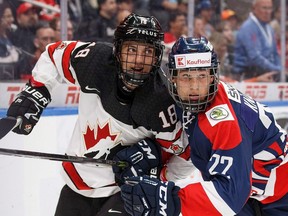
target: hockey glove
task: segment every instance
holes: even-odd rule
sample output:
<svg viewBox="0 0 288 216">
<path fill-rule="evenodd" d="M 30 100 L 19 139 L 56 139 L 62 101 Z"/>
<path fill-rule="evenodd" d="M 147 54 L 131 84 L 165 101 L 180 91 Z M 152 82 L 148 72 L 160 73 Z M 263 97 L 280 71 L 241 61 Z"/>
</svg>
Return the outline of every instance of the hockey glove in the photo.
<svg viewBox="0 0 288 216">
<path fill-rule="evenodd" d="M 124 202 L 124 206 L 126 211 L 131 215 L 136 216 L 158 216 L 162 215 L 171 216 L 179 216 L 181 207 L 180 200 L 178 196 L 178 192 L 180 188 L 172 182 L 163 182 L 159 180 L 154 178 L 149 178 L 147 175 L 142 177 L 133 177 L 128 179 L 125 184 L 121 186 L 121 196 Z"/>
<path fill-rule="evenodd" d="M 19 93 L 14 101 L 10 106 L 7 112 L 7 116 L 11 116 L 16 118 L 20 117 L 22 121 L 19 126 L 13 129 L 14 132 L 20 134 L 28 135 L 32 130 L 38 121 L 41 115 L 44 108 L 50 103 L 51 99 L 49 92 L 45 86 L 37 87 L 33 87 L 29 81 L 26 85 L 23 91 Z"/>
<path fill-rule="evenodd" d="M 134 176 L 150 175 L 156 177 L 157 177 L 160 172 L 161 164 L 161 151 L 160 146 L 151 139 L 147 138 L 148 139 L 143 140 L 132 146 L 124 149 L 118 152 L 114 157 L 114 161 L 127 161 L 129 165 L 128 167 L 122 168 L 118 166 L 112 166 L 113 171 L 115 174 L 116 180 L 120 185 L 124 183 L 127 178 Z"/>
</svg>

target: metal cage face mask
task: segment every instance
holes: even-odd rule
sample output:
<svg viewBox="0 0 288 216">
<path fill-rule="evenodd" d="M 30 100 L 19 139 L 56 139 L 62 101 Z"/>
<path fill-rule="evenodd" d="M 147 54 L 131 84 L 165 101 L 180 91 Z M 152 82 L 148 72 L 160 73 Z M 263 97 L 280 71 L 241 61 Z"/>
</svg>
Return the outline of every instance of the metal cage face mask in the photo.
<svg viewBox="0 0 288 216">
<path fill-rule="evenodd" d="M 154 75 L 159 68 L 161 63 L 163 53 L 164 45 L 163 47 L 164 34 L 158 21 L 155 17 L 142 16 L 132 13 L 124 19 L 116 29 L 114 35 L 114 54 L 117 60 L 118 65 L 120 70 L 119 71 L 120 78 L 126 83 L 133 86 L 141 86 L 149 79 L 151 75 Z M 127 43 L 131 44 L 130 48 L 127 51 Z M 132 46 L 132 43 L 140 45 L 137 46 Z M 150 67 L 149 74 L 146 69 Z M 143 46 L 146 47 L 143 53 Z M 152 48 L 155 50 L 151 53 Z M 134 64 L 135 66 L 131 65 Z"/>
<path fill-rule="evenodd" d="M 177 104 L 179 106 L 184 110 L 192 113 L 196 113 L 205 111 L 209 103 L 213 100 L 218 89 L 218 85 L 219 79 L 217 71 L 217 68 L 207 68 L 195 69 L 188 68 L 176 70 L 174 69 L 169 69 L 168 88 L 170 94 Z"/>
<path fill-rule="evenodd" d="M 122 80 L 130 85 L 136 86 L 140 86 L 144 84 L 154 73 L 155 69 L 159 67 L 159 61 L 161 60 L 162 54 L 159 57 L 159 53 L 161 50 L 161 48 L 157 47 L 157 44 L 146 43 L 141 41 L 125 41 L 119 46 L 121 47 L 120 51 L 117 55 L 117 59 L 118 59 L 121 70 L 120 75 Z"/>
<path fill-rule="evenodd" d="M 180 37 L 173 46 L 170 53 L 169 52 L 168 74 L 166 74 L 168 90 L 175 101 L 183 110 L 193 113 L 203 112 L 211 101 L 213 100 L 218 89 L 219 78 L 218 69 L 218 63 L 217 56 L 212 46 L 205 37 L 197 38 L 187 37 L 189 38 Z"/>
</svg>

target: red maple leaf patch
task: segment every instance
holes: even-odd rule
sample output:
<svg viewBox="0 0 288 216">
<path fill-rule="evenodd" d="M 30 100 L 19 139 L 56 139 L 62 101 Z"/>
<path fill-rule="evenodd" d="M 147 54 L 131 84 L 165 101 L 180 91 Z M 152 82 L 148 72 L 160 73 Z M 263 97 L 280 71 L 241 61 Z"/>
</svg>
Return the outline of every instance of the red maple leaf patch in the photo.
<svg viewBox="0 0 288 216">
<path fill-rule="evenodd" d="M 92 129 L 91 131 L 90 126 L 88 126 L 85 134 L 84 135 L 85 144 L 87 149 L 87 150 L 96 145 L 101 139 L 105 139 L 108 137 L 110 137 L 113 142 L 116 139 L 117 135 L 113 135 L 110 131 L 109 123 L 107 123 L 102 127 L 98 125 L 96 133 L 94 129 Z"/>
</svg>

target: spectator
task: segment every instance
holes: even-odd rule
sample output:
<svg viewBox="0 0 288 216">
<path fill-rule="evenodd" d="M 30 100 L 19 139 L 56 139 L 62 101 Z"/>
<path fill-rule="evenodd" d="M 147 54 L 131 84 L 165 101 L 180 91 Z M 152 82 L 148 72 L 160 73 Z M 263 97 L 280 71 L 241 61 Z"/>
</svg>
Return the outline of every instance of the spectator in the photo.
<svg viewBox="0 0 288 216">
<path fill-rule="evenodd" d="M 173 43 L 182 35 L 183 35 L 185 28 L 187 25 L 186 17 L 185 14 L 177 12 L 173 13 L 171 13 L 169 19 L 169 30 L 164 33 L 164 44 Z"/>
<path fill-rule="evenodd" d="M 83 17 L 83 5 L 88 6 L 91 1 L 81 1 L 81 2 L 77 0 L 70 0 L 68 1 L 67 2 L 68 12 L 70 21 L 76 26 L 77 24 L 77 27 L 80 23 L 80 22 L 84 20 Z M 87 14 L 84 15 L 87 16 Z M 82 4 L 80 3 L 82 2 Z"/>
<path fill-rule="evenodd" d="M 61 21 L 59 17 L 55 17 L 54 20 L 53 18 L 49 24 L 51 28 L 55 31 L 55 41 L 60 41 L 61 39 Z M 68 19 L 67 22 L 67 40 L 73 40 L 74 38 L 74 30 L 72 22 Z"/>
<path fill-rule="evenodd" d="M 226 43 L 227 52 L 226 54 L 225 61 L 223 61 L 222 66 L 225 67 L 224 71 L 225 75 L 230 77 L 231 78 L 234 59 L 234 55 L 235 37 L 231 26 L 231 22 L 227 21 L 229 20 L 225 20 L 221 22 L 220 22 L 216 29 L 222 36 L 225 39 Z M 223 70 L 220 70 L 220 74 L 223 74 Z M 222 61 L 220 57 L 220 62 Z M 213 46 L 216 47 L 217 47 L 217 45 Z M 215 52 L 218 53 L 218 51 Z M 229 67 L 229 71 L 228 69 Z"/>
<path fill-rule="evenodd" d="M 252 6 L 252 12 L 247 19 L 240 28 L 237 34 L 236 38 L 234 54 L 234 67 L 233 71 L 235 79 L 240 80 L 251 78 L 261 75 L 262 79 L 257 81 L 273 82 L 279 80 L 279 73 L 281 70 L 281 64 L 279 55 L 277 51 L 275 36 L 274 32 L 269 23 L 271 19 L 272 7 L 272 0 L 254 0 Z"/>
<path fill-rule="evenodd" d="M 118 10 L 119 11 L 123 10 L 127 10 L 131 12 L 132 13 L 134 9 L 134 2 L 131 0 L 117 0 Z"/>
<path fill-rule="evenodd" d="M 22 50 L 31 54 L 35 52 L 35 47 L 33 41 L 35 34 L 36 27 L 39 21 L 39 19 L 38 12 L 36 7 L 29 3 L 25 2 L 25 3 L 20 4 L 16 11 L 16 15 L 18 28 L 17 29 L 13 34 L 11 38 L 12 41 L 14 45 L 22 49 Z"/>
<path fill-rule="evenodd" d="M 185 14 L 187 17 L 188 11 L 188 0 L 179 0 L 177 1 L 178 3 L 178 11 Z"/>
<path fill-rule="evenodd" d="M 55 42 L 55 31 L 46 23 L 42 24 L 39 24 L 36 29 L 36 34 L 34 40 L 34 45 L 36 48 L 35 52 L 33 54 L 22 66 L 23 70 L 26 72 L 25 76 L 22 76 L 22 79 L 29 80 L 32 76 L 31 72 L 39 58 L 40 58 L 40 56 L 45 50 L 46 46 L 50 43 Z"/>
<path fill-rule="evenodd" d="M 35 59 L 34 57 L 35 62 L 33 63 L 36 63 L 42 53 L 43 52 L 44 52 L 47 45 L 53 42 L 55 42 L 55 34 L 56 36 L 54 29 L 52 28 L 48 25 L 40 25 L 36 30 L 36 35 L 34 39 L 34 44 L 36 48 L 35 52 L 34 53 Z"/>
<path fill-rule="evenodd" d="M 231 72 L 233 64 L 233 62 L 231 62 L 231 59 L 228 52 L 228 45 L 229 43 L 227 38 L 223 37 L 223 36 L 222 32 L 220 32 L 214 31 L 211 35 L 209 39 L 209 40 L 213 46 L 216 53 L 217 53 L 218 59 L 220 62 L 219 68 L 220 76 L 220 80 L 228 82 L 234 82 L 234 80 L 232 78 Z"/>
<path fill-rule="evenodd" d="M 228 42 L 228 44 L 233 45 L 235 43 L 235 39 L 232 27 L 230 22 L 226 20 L 223 21 L 221 21 L 216 27 L 216 29 L 219 33 L 220 31 L 227 40 Z"/>
<path fill-rule="evenodd" d="M 12 12 L 14 19 L 16 16 L 16 10 L 19 6 L 19 5 L 23 3 L 22 1 L 16 0 L 8 0 L 10 1 L 6 1 L 10 6 L 11 10 L 12 8 Z M 0 1 L 3 2 L 3 1 L 4 0 Z"/>
<path fill-rule="evenodd" d="M 212 33 L 214 30 L 214 28 L 211 23 L 212 18 L 213 14 L 213 8 L 211 3 L 210 0 L 202 0 L 204 1 L 200 1 L 196 6 L 196 16 L 200 17 L 203 20 L 205 32 L 206 37 L 209 37 Z"/>
<path fill-rule="evenodd" d="M 4 3 L 0 4 L 0 16 L 1 20 L 0 31 L 0 80 L 10 80 L 14 79 L 15 67 L 14 67 L 19 58 L 19 54 L 9 39 L 8 35 L 8 31 L 11 30 L 12 22 L 13 24 L 14 19 L 11 8 L 10 7 L 7 3 Z"/>
<path fill-rule="evenodd" d="M 234 11 L 230 9 L 226 9 L 222 11 L 221 16 L 221 20 L 229 23 L 230 26 L 234 35 L 235 38 L 237 33 L 237 32 L 239 28 L 239 19 L 235 12 L 236 11 Z"/>
<path fill-rule="evenodd" d="M 175 12 L 178 8 L 178 4 L 176 0 L 150 0 L 149 2 L 150 14 L 158 19 L 164 31 L 168 31 L 169 25 L 169 14 L 174 11 Z"/>
<path fill-rule="evenodd" d="M 83 40 L 96 41 L 101 41 L 112 42 L 113 40 L 114 35 L 114 31 L 116 27 L 116 21 L 117 7 L 116 0 L 98 0 L 98 15 L 97 19 L 92 20 L 89 25 L 88 28 L 88 33 L 87 38 L 83 38 Z"/>
<path fill-rule="evenodd" d="M 133 12 L 137 14 L 140 14 L 148 16 L 150 15 L 149 9 L 148 5 L 149 7 L 149 0 L 133 0 L 134 7 L 134 11 Z"/>
<path fill-rule="evenodd" d="M 60 17 L 60 13 L 43 7 L 39 13 L 39 20 L 43 21 L 48 22 L 50 21 L 56 17 Z M 60 9 L 60 5 L 55 2 L 57 1 L 53 0 L 36 0 L 39 2 L 46 5 L 47 6 L 52 7 L 56 9 Z M 71 2 L 71 1 L 72 0 L 68 1 Z"/>
<path fill-rule="evenodd" d="M 136 9 L 143 9 L 147 8 L 149 4 L 149 0 L 133 0 L 134 4 Z"/>
<path fill-rule="evenodd" d="M 275 35 L 277 47 L 279 54 L 281 53 L 281 22 L 281 7 L 279 6 L 276 8 L 275 8 L 274 12 L 271 14 L 273 14 L 271 19 L 270 24 L 273 29 L 275 33 Z"/>
<path fill-rule="evenodd" d="M 164 41 L 165 49 L 163 55 L 163 60 L 162 64 L 164 65 L 164 64 L 168 63 L 168 54 L 170 51 L 170 50 L 177 39 L 184 34 L 187 27 L 187 22 L 186 17 L 184 13 L 176 12 L 172 13 L 171 12 L 169 19 L 169 29 L 164 34 Z M 167 67 L 162 67 L 165 68 Z"/>
<path fill-rule="evenodd" d="M 288 21 L 286 21 L 286 38 L 285 36 L 286 44 L 285 42 L 286 46 L 286 53 L 285 57 L 286 55 L 285 64 L 285 68 L 286 78 L 286 82 L 288 82 Z"/>
<path fill-rule="evenodd" d="M 82 15 L 81 20 L 78 20 L 78 18 L 74 16 L 79 16 L 76 14 L 73 15 L 74 12 L 70 9 L 69 9 L 73 4 L 70 3 L 68 6 L 68 10 L 69 16 L 70 17 L 74 27 L 74 38 L 80 39 L 83 38 L 87 38 L 88 30 L 89 25 L 90 27 L 90 22 L 91 22 L 96 19 L 97 19 L 98 13 L 98 5 L 97 0 L 90 0 L 86 1 L 82 1 L 81 6 L 81 11 Z"/>
<path fill-rule="evenodd" d="M 193 33 L 194 37 L 198 37 L 205 36 L 206 38 L 205 28 L 203 19 L 199 17 L 195 17 L 194 20 L 194 24 Z"/>
<path fill-rule="evenodd" d="M 0 27 L 0 80 L 9 80 L 20 79 L 21 74 L 22 70 L 21 66 L 23 62 L 25 57 L 21 51 L 14 46 L 9 38 L 9 33 L 11 33 L 14 20 L 13 14 L 10 5 L 6 2 L 0 4 L 0 20 L 1 18 Z"/>
<path fill-rule="evenodd" d="M 124 19 L 126 17 L 130 14 L 131 14 L 131 12 L 127 10 L 120 10 L 119 12 L 118 10 L 117 16 L 116 20 L 117 18 L 117 25 L 119 25 Z"/>
<path fill-rule="evenodd" d="M 124 19 L 125 18 L 134 11 L 134 2 L 131 0 L 117 0 L 118 10 L 116 17 L 117 23 L 118 26 Z"/>
</svg>

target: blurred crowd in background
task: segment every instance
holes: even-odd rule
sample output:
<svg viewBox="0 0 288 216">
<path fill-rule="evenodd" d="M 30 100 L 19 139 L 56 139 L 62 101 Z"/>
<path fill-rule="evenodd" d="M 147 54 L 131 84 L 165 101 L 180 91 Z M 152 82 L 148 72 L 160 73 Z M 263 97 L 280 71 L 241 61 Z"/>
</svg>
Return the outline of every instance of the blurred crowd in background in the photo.
<svg viewBox="0 0 288 216">
<path fill-rule="evenodd" d="M 281 32 L 280 24 L 281 16 L 280 0 L 245 0 L 241 1 L 233 0 L 194 0 L 193 36 L 199 37 L 204 36 L 208 38 L 214 47 L 220 61 L 221 79 L 230 82 L 244 81 L 249 82 L 279 82 L 279 75 L 282 70 L 280 58 L 282 53 L 280 44 Z M 61 40 L 61 24 L 60 13 L 61 9 L 60 0 L 36 0 L 32 1 L 8 0 L 0 0 L 0 16 L 1 20 L 0 33 L 0 81 L 14 80 L 27 81 L 31 76 L 31 72 L 37 60 L 47 44 Z M 184 35 L 188 35 L 188 6 L 189 0 L 68 0 L 67 40 L 100 41 L 113 42 L 114 29 L 126 16 L 133 12 L 142 15 L 153 15 L 159 20 L 165 33 L 164 38 L 165 49 L 163 57 L 163 69 L 167 60 L 167 54 L 178 37 Z M 287 20 L 286 22 L 286 53 L 288 48 Z M 288 75 L 288 58 L 286 54 L 286 82 Z"/>
</svg>

